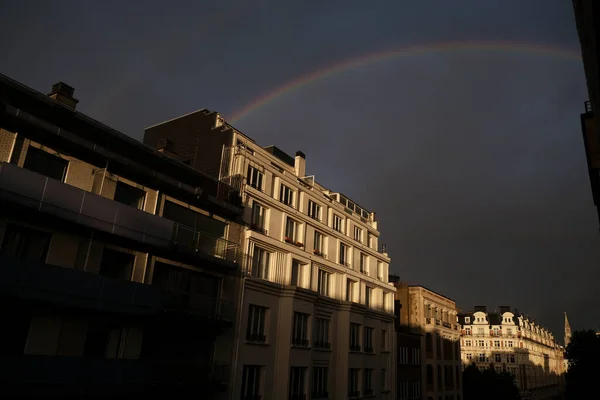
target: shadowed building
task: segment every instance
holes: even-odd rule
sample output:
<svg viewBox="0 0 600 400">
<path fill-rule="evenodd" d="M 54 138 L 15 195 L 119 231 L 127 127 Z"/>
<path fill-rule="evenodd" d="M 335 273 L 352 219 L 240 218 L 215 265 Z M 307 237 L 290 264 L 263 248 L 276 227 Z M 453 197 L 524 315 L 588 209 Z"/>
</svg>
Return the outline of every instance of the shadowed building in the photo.
<svg viewBox="0 0 600 400">
<path fill-rule="evenodd" d="M 0 318 L 3 324 L 0 345 L 0 394 L 37 395 L 166 393 L 180 395 L 202 392 L 206 398 L 226 398 L 232 352 L 243 255 L 238 249 L 243 211 L 239 192 L 227 185 L 75 111 L 74 89 L 63 83 L 55 85 L 49 97 L 0 75 Z"/>
<path fill-rule="evenodd" d="M 523 400 L 547 400 L 561 399 L 564 390 L 563 379 L 564 370 L 563 353 L 564 349 L 556 343 L 552 334 L 544 328 L 520 313 L 507 307 L 500 307 L 499 312 L 488 312 L 486 306 L 476 306 L 473 312 L 459 314 L 459 322 L 461 326 L 461 344 L 463 365 L 475 364 L 480 370 L 491 368 L 499 372 L 507 372 L 513 375 Z"/>
<path fill-rule="evenodd" d="M 600 219 L 600 125 L 598 118 L 600 111 L 600 55 L 598 46 L 600 45 L 600 3 L 593 0 L 573 0 L 573 4 L 577 29 L 580 43 L 590 102 L 585 102 L 585 112 L 581 116 L 581 120 L 588 167 L 594 203 L 599 210 Z"/>
<path fill-rule="evenodd" d="M 397 358 L 398 370 L 397 394 L 399 399 L 450 400 L 460 400 L 462 396 L 462 374 L 460 353 L 459 328 L 457 324 L 457 309 L 454 301 L 422 286 L 407 285 L 396 276 L 390 276 L 390 281 L 394 283 L 397 289 L 397 301 L 396 316 L 399 323 Z M 415 348 L 418 339 L 418 348 Z M 420 378 L 420 383 L 415 382 Z"/>
<path fill-rule="evenodd" d="M 394 399 L 393 327 L 394 287 L 387 283 L 389 257 L 379 246 L 378 222 L 374 214 L 346 196 L 322 186 L 311 176 L 306 176 L 306 156 L 299 151 L 293 158 L 275 146 L 262 147 L 230 125 L 216 112 L 201 110 L 145 129 L 144 143 L 157 148 L 167 147 L 185 163 L 212 174 L 240 189 L 246 209 L 246 226 L 239 244 L 252 255 L 252 265 L 244 285 L 242 314 L 239 323 L 239 347 L 233 372 L 235 376 L 235 399 L 348 399 L 374 396 L 380 399 Z"/>
<path fill-rule="evenodd" d="M 423 365 L 423 359 L 421 350 L 424 332 L 421 327 L 410 324 L 410 306 L 409 285 L 401 281 L 398 276 L 390 275 L 389 280 L 396 288 L 396 292 L 394 308 L 395 315 L 396 353 L 396 361 L 397 365 L 396 370 L 396 385 L 397 399 L 406 400 L 412 400 L 421 399 L 423 395 L 422 389 L 423 385 L 422 383 L 423 377 L 422 371 Z"/>
</svg>

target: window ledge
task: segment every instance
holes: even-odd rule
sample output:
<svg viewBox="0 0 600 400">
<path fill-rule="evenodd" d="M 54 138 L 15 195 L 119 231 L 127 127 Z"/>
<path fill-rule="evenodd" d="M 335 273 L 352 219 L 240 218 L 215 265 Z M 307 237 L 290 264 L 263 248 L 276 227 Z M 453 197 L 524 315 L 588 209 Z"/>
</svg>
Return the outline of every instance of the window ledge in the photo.
<svg viewBox="0 0 600 400">
<path fill-rule="evenodd" d="M 249 340 L 245 340 L 245 344 L 248 345 L 258 346 L 267 347 L 271 345 L 267 342 L 262 342 Z"/>
</svg>

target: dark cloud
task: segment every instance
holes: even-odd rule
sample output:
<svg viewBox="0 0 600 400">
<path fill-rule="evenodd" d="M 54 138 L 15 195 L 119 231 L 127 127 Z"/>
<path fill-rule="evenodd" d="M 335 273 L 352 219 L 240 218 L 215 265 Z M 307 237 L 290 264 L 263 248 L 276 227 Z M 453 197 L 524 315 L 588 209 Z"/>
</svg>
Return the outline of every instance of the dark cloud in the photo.
<svg viewBox="0 0 600 400">
<path fill-rule="evenodd" d="M 252 113 L 237 125 L 261 144 L 276 144 L 292 153 L 301 148 L 307 155 L 308 171 L 329 187 L 346 193 L 362 205 L 378 213 L 383 239 L 393 257 L 393 271 L 411 282 L 428 286 L 457 300 L 464 309 L 480 304 L 515 306 L 530 313 L 562 337 L 562 311 L 568 311 L 573 328 L 595 327 L 600 315 L 593 297 L 600 287 L 598 228 L 589 187 L 578 115 L 587 97 L 581 62 L 559 55 L 506 51 L 459 51 L 401 57 L 342 72 L 292 91 Z M 461 1 L 461 7 L 450 1 L 391 2 L 335 1 L 282 2 L 236 1 L 180 2 L 176 8 L 156 1 L 133 5 L 107 1 L 83 6 L 80 2 L 0 2 L 0 71 L 44 92 L 58 79 L 75 86 L 82 111 L 139 139 L 145 126 L 206 106 L 229 115 L 257 97 L 294 78 L 338 62 L 384 49 L 460 40 L 496 40 L 561 46 L 579 51 L 570 1 Z"/>
</svg>

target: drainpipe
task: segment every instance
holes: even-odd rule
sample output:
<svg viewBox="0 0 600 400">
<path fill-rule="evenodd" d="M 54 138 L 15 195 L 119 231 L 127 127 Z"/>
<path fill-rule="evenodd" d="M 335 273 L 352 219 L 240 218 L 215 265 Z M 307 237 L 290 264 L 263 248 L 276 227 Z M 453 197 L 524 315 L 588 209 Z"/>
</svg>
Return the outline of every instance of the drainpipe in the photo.
<svg viewBox="0 0 600 400">
<path fill-rule="evenodd" d="M 239 295 L 238 310 L 238 314 L 239 314 L 234 333 L 234 352 L 232 362 L 232 375 L 230 393 L 229 399 L 233 400 L 234 399 L 237 377 L 237 369 L 241 336 L 242 317 L 243 311 L 243 301 L 245 289 L 245 285 L 246 277 L 244 271 L 241 271 L 240 286 Z"/>
</svg>

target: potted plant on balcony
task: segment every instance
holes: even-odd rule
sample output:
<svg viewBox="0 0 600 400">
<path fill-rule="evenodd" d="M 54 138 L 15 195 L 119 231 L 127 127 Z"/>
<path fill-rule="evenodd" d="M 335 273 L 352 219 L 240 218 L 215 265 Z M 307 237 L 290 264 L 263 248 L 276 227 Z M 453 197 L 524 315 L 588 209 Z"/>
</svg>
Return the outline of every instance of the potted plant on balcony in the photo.
<svg viewBox="0 0 600 400">
<path fill-rule="evenodd" d="M 295 244 L 295 242 L 292 238 L 285 236 L 284 240 L 286 243 Z"/>
<path fill-rule="evenodd" d="M 313 249 L 313 254 L 317 255 L 318 256 L 322 256 L 322 254 L 319 250 L 315 249 Z"/>
<path fill-rule="evenodd" d="M 303 243 L 302 243 L 298 241 L 297 241 L 293 244 L 298 247 L 302 247 L 304 246 Z"/>
</svg>

